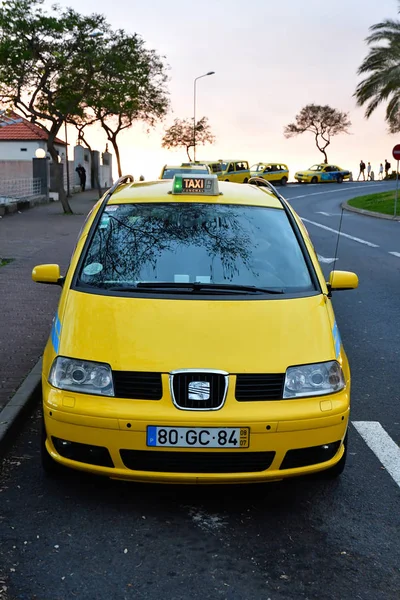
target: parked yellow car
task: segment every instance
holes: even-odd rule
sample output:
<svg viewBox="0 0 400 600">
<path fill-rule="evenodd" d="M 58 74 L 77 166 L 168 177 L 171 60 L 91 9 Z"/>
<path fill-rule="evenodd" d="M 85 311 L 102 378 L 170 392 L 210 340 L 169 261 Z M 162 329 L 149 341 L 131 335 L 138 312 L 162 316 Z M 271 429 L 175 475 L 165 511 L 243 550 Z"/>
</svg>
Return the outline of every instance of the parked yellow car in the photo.
<svg viewBox="0 0 400 600">
<path fill-rule="evenodd" d="M 272 183 L 278 183 L 282 185 L 286 185 L 289 178 L 289 170 L 287 165 L 283 163 L 271 162 L 259 162 L 251 167 L 251 176 L 254 177 L 255 176 L 260 177 Z"/>
<path fill-rule="evenodd" d="M 248 162 L 243 160 L 220 160 L 221 170 L 220 172 L 214 171 L 220 181 L 232 182 L 241 183 L 247 183 L 251 176 Z"/>
<path fill-rule="evenodd" d="M 221 161 L 202 161 L 201 164 L 204 164 L 209 167 L 211 173 L 215 174 L 218 176 L 222 171 L 222 166 L 223 162 Z"/>
<path fill-rule="evenodd" d="M 183 163 L 182 165 L 176 166 L 164 165 L 159 179 L 173 179 L 176 174 L 206 174 L 210 172 L 210 169 L 204 164 Z"/>
<path fill-rule="evenodd" d="M 314 183 L 335 182 L 340 183 L 351 178 L 351 172 L 347 170 L 342 169 L 336 165 L 322 163 L 314 165 L 307 170 L 297 172 L 294 177 L 299 182 L 310 183 Z"/>
<path fill-rule="evenodd" d="M 337 477 L 345 466 L 350 402 L 350 372 L 330 299 L 335 290 L 357 288 L 357 275 L 336 270 L 326 283 L 308 234 L 292 207 L 269 188 L 220 182 L 215 175 L 175 175 L 174 180 L 132 184 L 132 176 L 122 177 L 95 205 L 82 229 L 67 272 L 62 276 L 57 264 L 37 265 L 31 274 L 35 282 L 61 285 L 61 297 L 42 361 L 43 408 L 42 464 L 48 474 L 61 474 L 64 466 L 114 478 L 156 482 L 198 483 L 259 482 L 324 471 Z"/>
</svg>

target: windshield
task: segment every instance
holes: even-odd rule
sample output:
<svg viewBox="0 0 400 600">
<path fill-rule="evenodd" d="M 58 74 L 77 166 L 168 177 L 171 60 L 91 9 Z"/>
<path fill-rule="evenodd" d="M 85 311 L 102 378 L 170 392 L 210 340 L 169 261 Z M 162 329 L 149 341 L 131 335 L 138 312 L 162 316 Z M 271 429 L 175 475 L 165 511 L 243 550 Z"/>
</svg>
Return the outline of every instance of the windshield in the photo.
<svg viewBox="0 0 400 600">
<path fill-rule="evenodd" d="M 208 172 L 206 168 L 191 168 L 185 167 L 187 168 L 182 168 L 176 167 L 178 168 L 167 168 L 164 172 L 162 176 L 162 179 L 173 179 L 175 174 L 205 174 Z"/>
<path fill-rule="evenodd" d="M 251 171 L 258 172 L 262 172 L 266 168 L 265 165 L 255 164 L 250 169 Z"/>
<path fill-rule="evenodd" d="M 319 165 L 314 165 L 308 169 L 311 171 L 321 171 L 323 170 L 323 166 Z"/>
<path fill-rule="evenodd" d="M 87 250 L 78 275 L 77 285 L 99 288 L 134 287 L 141 283 L 164 282 L 187 284 L 197 282 L 205 284 L 254 286 L 290 292 L 314 290 L 310 275 L 296 237 L 283 209 L 249 206 L 200 203 L 139 203 L 133 204 L 109 205 L 101 217 Z"/>
</svg>

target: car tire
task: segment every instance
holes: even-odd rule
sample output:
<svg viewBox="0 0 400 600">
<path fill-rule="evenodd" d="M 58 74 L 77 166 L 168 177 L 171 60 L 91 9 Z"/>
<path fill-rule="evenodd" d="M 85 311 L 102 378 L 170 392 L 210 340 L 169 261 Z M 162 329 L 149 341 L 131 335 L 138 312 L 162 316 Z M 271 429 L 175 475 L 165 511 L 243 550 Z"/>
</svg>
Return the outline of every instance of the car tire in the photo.
<svg viewBox="0 0 400 600">
<path fill-rule="evenodd" d="M 337 183 L 339 184 L 343 183 L 343 177 L 342 175 L 338 175 L 337 179 Z"/>
<path fill-rule="evenodd" d="M 347 456 L 348 442 L 348 432 L 347 430 L 344 440 L 344 451 L 343 455 L 339 461 L 332 467 L 322 472 L 321 473 L 322 477 L 326 479 L 334 479 L 340 476 L 345 468 Z"/>
<path fill-rule="evenodd" d="M 245 178 L 243 181 L 243 183 L 246 183 L 244 184 L 248 183 L 248 178 Z"/>
<path fill-rule="evenodd" d="M 229 179 L 226 179 L 225 182 L 229 182 Z"/>
<path fill-rule="evenodd" d="M 280 183 L 283 187 L 284 186 L 286 185 L 288 180 L 287 177 L 285 177 L 285 176 L 281 178 Z"/>
<path fill-rule="evenodd" d="M 311 183 L 314 184 L 318 183 L 318 178 L 314 176 L 311 180 Z"/>
<path fill-rule="evenodd" d="M 46 475 L 54 478 L 60 476 L 64 471 L 64 467 L 53 459 L 48 452 L 45 444 L 47 436 L 44 421 L 42 417 L 41 443 L 41 461 L 42 467 Z"/>
</svg>

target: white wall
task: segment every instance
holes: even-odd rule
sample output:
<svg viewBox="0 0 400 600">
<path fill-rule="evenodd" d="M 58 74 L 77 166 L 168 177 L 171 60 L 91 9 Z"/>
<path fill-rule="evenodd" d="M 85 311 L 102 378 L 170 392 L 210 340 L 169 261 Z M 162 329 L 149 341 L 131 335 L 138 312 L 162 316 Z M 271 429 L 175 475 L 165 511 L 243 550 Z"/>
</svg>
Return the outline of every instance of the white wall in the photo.
<svg viewBox="0 0 400 600">
<path fill-rule="evenodd" d="M 46 149 L 46 145 L 44 141 L 0 141 L 0 160 L 24 160 L 31 161 L 35 156 L 35 152 L 38 148 L 42 148 Z M 22 151 L 21 149 L 26 149 L 26 151 Z"/>
<path fill-rule="evenodd" d="M 45 141 L 6 141 L 2 140 L 0 143 L 0 160 L 13 160 L 24 161 L 22 160 L 30 161 L 35 157 L 35 153 L 38 148 L 42 148 L 47 151 L 47 145 Z M 55 148 L 59 153 L 61 157 L 65 152 L 65 147 L 61 145 L 55 144 Z"/>
</svg>

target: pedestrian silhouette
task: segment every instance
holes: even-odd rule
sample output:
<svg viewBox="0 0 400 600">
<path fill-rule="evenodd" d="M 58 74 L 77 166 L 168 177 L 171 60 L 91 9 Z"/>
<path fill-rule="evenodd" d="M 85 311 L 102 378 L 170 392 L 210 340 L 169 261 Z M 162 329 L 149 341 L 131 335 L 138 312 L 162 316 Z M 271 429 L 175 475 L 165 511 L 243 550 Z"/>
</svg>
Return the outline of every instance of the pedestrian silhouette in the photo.
<svg viewBox="0 0 400 600">
<path fill-rule="evenodd" d="M 383 178 L 383 165 L 384 164 L 380 163 L 379 172 L 379 179 L 382 180 Z"/>
<path fill-rule="evenodd" d="M 75 170 L 78 174 L 80 182 L 81 190 L 82 192 L 85 191 L 86 181 L 86 171 L 84 167 L 79 163 L 77 168 Z"/>
<path fill-rule="evenodd" d="M 371 166 L 370 162 L 368 162 L 367 171 L 367 180 L 371 180 Z"/>
<path fill-rule="evenodd" d="M 365 181 L 365 173 L 364 173 L 366 166 L 362 159 L 361 159 L 359 167 L 359 174 L 357 180 L 358 182 L 361 176 L 362 176 L 364 181 Z"/>
</svg>

